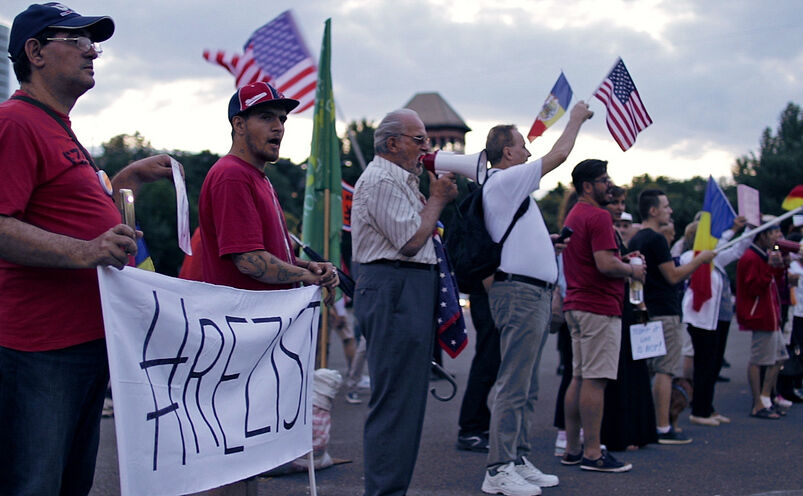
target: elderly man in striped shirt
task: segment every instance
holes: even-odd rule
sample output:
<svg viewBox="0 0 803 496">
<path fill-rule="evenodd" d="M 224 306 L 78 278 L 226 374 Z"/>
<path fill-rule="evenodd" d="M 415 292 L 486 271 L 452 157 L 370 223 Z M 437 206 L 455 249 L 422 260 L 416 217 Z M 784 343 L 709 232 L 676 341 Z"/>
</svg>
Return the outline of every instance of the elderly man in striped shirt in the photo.
<svg viewBox="0 0 803 496">
<path fill-rule="evenodd" d="M 419 191 L 420 157 L 430 149 L 424 124 L 414 110 L 400 109 L 390 113 L 381 121 L 374 134 L 375 156 L 355 186 L 352 213 L 353 259 L 360 264 L 354 303 L 355 315 L 367 341 L 367 357 L 372 389 L 364 435 L 365 495 L 405 495 L 411 479 L 418 451 L 425 409 L 434 334 L 438 279 L 437 261 L 432 236 L 441 211 L 458 194 L 453 175 L 447 174 L 437 179 L 432 175 L 428 202 Z"/>
</svg>

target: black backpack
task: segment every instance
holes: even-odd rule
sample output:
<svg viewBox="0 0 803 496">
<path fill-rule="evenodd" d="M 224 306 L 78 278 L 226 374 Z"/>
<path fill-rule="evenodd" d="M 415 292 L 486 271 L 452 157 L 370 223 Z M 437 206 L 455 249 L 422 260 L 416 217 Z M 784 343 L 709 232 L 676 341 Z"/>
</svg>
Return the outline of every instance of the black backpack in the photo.
<svg viewBox="0 0 803 496">
<path fill-rule="evenodd" d="M 529 197 L 524 199 L 505 233 L 498 243 L 493 241 L 484 224 L 484 213 L 482 197 L 482 187 L 477 187 L 468 194 L 459 204 L 456 217 L 449 227 L 446 238 L 445 248 L 458 284 L 458 289 L 465 294 L 484 292 L 482 281 L 495 272 L 501 261 L 502 246 L 512 230 L 514 225 L 529 207 Z"/>
</svg>

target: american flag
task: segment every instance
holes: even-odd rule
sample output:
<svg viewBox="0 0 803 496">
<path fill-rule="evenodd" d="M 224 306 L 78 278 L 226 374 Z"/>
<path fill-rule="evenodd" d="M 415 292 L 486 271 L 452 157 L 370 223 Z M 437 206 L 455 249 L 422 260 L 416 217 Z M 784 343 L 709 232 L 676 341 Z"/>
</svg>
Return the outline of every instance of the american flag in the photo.
<svg viewBox="0 0 803 496">
<path fill-rule="evenodd" d="M 317 65 L 308 50 L 293 18 L 292 13 L 289 9 L 254 32 L 245 45 L 243 54 L 233 54 L 222 51 L 204 50 L 203 57 L 208 61 L 222 66 L 235 76 L 235 84 L 237 88 L 256 81 L 267 81 L 287 97 L 299 100 L 300 104 L 293 112 L 302 112 L 314 104 L 317 75 Z"/>
<path fill-rule="evenodd" d="M 453 274 L 442 243 L 440 234 L 436 233 L 433 238 L 436 255 L 438 259 L 439 285 L 436 314 L 438 342 L 441 348 L 452 358 L 458 356 L 468 344 L 468 337 L 462 310 L 459 304 L 459 297 L 456 280 Z M 439 221 L 438 226 L 443 228 Z"/>
<path fill-rule="evenodd" d="M 606 121 L 610 132 L 623 151 L 628 149 L 634 144 L 638 133 L 653 123 L 645 108 L 633 81 L 621 58 L 620 58 L 612 70 L 593 95 L 606 105 L 607 115 Z"/>
</svg>

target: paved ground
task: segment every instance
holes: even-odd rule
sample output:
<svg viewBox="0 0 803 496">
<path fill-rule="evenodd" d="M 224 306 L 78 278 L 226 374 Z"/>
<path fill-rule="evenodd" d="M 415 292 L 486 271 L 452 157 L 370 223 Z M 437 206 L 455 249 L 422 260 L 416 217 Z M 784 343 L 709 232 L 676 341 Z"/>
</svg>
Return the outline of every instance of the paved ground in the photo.
<svg viewBox="0 0 803 496">
<path fill-rule="evenodd" d="M 680 425 L 695 441 L 689 446 L 652 445 L 635 452 L 617 453 L 617 457 L 634 464 L 633 471 L 623 474 L 601 474 L 582 471 L 577 467 L 563 467 L 552 453 L 555 431 L 551 424 L 559 378 L 556 374 L 558 360 L 555 335 L 550 336 L 543 355 L 541 371 L 541 407 L 533 441 L 536 465 L 545 472 L 557 474 L 561 481 L 559 487 L 544 489 L 544 496 L 585 495 L 712 495 L 733 496 L 788 495 L 803 496 L 803 406 L 794 406 L 786 417 L 778 421 L 749 418 L 750 395 L 746 380 L 745 366 L 749 347 L 749 335 L 732 329 L 726 357 L 734 365 L 723 372 L 732 382 L 717 384 L 715 403 L 717 410 L 733 419 L 733 424 L 716 427 L 693 426 L 688 423 L 688 412 L 683 414 Z M 460 390 L 453 401 L 445 403 L 429 399 L 421 449 L 409 496 L 480 495 L 486 455 L 459 451 L 454 448 L 459 407 L 473 352 L 473 342 L 455 361 L 445 357 L 447 368 L 456 375 Z M 367 411 L 367 405 L 350 405 L 339 393 L 332 412 L 333 421 L 329 451 L 333 457 L 352 461 L 316 472 L 318 493 L 322 496 L 362 496 L 362 427 Z M 92 496 L 107 496 L 120 494 L 113 420 L 104 418 L 98 464 Z M 258 480 L 258 495 L 294 496 L 310 494 L 307 473 Z M 339 342 L 330 346 L 330 368 L 341 369 L 345 364 Z M 433 386 L 447 388 L 441 381 Z"/>
</svg>

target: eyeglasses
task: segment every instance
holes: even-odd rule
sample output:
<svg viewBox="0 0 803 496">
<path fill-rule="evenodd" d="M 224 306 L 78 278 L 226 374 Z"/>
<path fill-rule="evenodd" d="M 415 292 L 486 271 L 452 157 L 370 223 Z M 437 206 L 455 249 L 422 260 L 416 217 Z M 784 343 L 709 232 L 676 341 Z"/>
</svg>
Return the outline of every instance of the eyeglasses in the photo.
<svg viewBox="0 0 803 496">
<path fill-rule="evenodd" d="M 102 53 L 102 49 L 99 43 L 92 42 L 90 38 L 83 36 L 73 37 L 68 38 L 64 37 L 50 37 L 45 39 L 48 41 L 58 41 L 73 42 L 82 53 L 87 53 L 90 49 L 94 50 L 96 54 L 100 55 Z"/>
<path fill-rule="evenodd" d="M 428 137 L 422 136 L 413 136 L 402 133 L 399 135 L 407 137 L 411 139 L 418 145 L 430 144 L 429 143 L 430 141 Z"/>
</svg>

